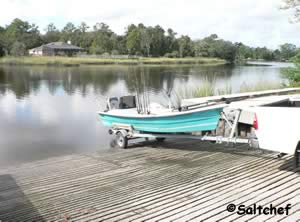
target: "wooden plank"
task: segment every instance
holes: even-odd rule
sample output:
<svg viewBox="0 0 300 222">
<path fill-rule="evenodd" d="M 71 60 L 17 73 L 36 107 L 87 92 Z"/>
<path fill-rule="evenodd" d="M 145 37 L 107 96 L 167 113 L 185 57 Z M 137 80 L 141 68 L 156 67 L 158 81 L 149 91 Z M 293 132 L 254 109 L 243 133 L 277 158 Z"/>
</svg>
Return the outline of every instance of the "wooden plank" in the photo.
<svg viewBox="0 0 300 222">
<path fill-rule="evenodd" d="M 205 218 L 209 221 L 222 220 L 226 221 L 231 220 L 256 219 L 252 216 L 240 217 L 234 214 L 228 214 L 225 210 L 226 204 L 231 201 L 250 204 L 256 201 L 263 204 L 273 203 L 279 205 L 292 201 L 293 207 L 290 216 L 280 218 L 287 221 L 299 215 L 300 206 L 299 193 L 300 183 L 298 171 L 291 170 L 291 156 L 287 156 L 281 159 L 276 159 L 274 153 L 255 150 L 249 150 L 242 147 L 228 147 L 190 140 L 169 140 L 162 147 L 157 143 L 140 143 L 127 150 L 112 150 L 108 152 L 64 156 L 25 164 L 0 170 L 0 220 L 7 221 L 31 221 L 35 220 L 70 221 L 163 221 L 190 219 L 200 220 Z M 257 216 L 258 219 L 274 221 L 279 218 Z"/>
</svg>

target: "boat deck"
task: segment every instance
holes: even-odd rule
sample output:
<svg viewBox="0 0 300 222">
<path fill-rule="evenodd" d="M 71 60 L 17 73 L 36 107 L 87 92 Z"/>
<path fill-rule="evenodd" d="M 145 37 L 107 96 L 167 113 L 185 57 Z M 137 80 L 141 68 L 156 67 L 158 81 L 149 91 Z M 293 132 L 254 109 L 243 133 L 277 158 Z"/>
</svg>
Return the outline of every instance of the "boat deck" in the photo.
<svg viewBox="0 0 300 222">
<path fill-rule="evenodd" d="M 300 215 L 300 170 L 293 169 L 291 155 L 278 160 L 275 153 L 267 152 L 239 147 L 225 147 L 225 145 L 215 145 L 192 140 L 171 140 L 162 144 L 145 142 L 135 145 L 126 150 L 113 149 L 104 153 L 79 154 L 53 158 L 12 167 L 0 169 L 0 221 L 132 221 L 246 221 L 299 221 Z M 244 205 L 249 206 L 255 203 L 264 206 L 272 205 L 285 207 L 288 203 L 292 205 L 289 215 L 239 215 L 235 212 L 231 213 L 227 212 L 226 208 L 228 204 Z"/>
</svg>

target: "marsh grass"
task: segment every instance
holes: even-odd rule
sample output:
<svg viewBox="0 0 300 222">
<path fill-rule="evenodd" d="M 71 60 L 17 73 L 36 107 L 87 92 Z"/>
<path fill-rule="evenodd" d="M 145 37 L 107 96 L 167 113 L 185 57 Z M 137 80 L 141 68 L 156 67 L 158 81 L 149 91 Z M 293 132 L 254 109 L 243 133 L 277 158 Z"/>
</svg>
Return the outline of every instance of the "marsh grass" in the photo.
<svg viewBox="0 0 300 222">
<path fill-rule="evenodd" d="M 217 95 L 223 95 L 232 94 L 232 87 L 228 82 L 225 86 L 225 87 L 217 89 Z"/>
<path fill-rule="evenodd" d="M 190 87 L 185 86 L 178 88 L 174 90 L 176 97 L 176 101 L 175 101 L 177 106 L 180 106 L 183 99 L 195 98 L 202 97 L 213 96 L 215 93 L 215 81 L 210 81 L 206 78 L 204 79 L 203 79 L 200 86 L 188 86 Z"/>
<path fill-rule="evenodd" d="M 65 66 L 88 65 L 108 65 L 117 64 L 128 65 L 151 64 L 167 64 L 165 65 L 172 64 L 223 64 L 227 63 L 224 60 L 216 58 L 206 58 L 202 57 L 192 58 L 162 58 L 164 57 L 156 58 L 143 58 L 145 57 L 137 58 L 106 58 L 84 57 L 77 57 L 43 56 L 35 56 L 13 57 L 6 57 L 0 58 L 0 64 L 19 65 L 42 65 Z"/>
<path fill-rule="evenodd" d="M 195 97 L 202 97 L 213 96 L 215 93 L 215 83 L 210 81 L 206 79 L 202 82 L 201 86 L 197 87 L 192 89 L 192 96 Z"/>
<path fill-rule="evenodd" d="M 200 86 L 196 86 L 187 88 L 188 87 L 182 87 L 175 90 L 177 98 L 177 104 L 180 104 L 181 100 L 184 99 L 195 98 L 212 96 L 223 95 L 228 95 L 233 93 L 232 86 L 228 83 L 224 86 L 226 87 L 216 89 L 215 85 L 215 81 L 209 81 L 208 79 L 204 79 L 201 84 Z M 239 93 L 250 92 L 268 90 L 276 89 L 280 89 L 284 87 L 284 85 L 280 83 L 276 82 L 261 81 L 255 84 L 249 84 L 243 83 L 240 87 L 240 89 L 236 92 L 234 93 Z"/>
</svg>

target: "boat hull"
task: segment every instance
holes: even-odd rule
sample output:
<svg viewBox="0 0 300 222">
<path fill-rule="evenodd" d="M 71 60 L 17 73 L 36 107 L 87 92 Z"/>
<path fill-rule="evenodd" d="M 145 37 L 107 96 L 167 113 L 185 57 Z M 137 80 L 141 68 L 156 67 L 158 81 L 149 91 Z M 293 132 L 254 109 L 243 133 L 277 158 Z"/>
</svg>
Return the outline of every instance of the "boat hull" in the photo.
<svg viewBox="0 0 300 222">
<path fill-rule="evenodd" d="M 113 125 L 122 124 L 131 125 L 134 129 L 138 131 L 158 133 L 183 133 L 197 131 L 207 131 L 216 129 L 220 118 L 220 114 L 224 108 L 217 108 L 204 111 L 184 113 L 183 112 L 178 115 L 165 116 L 143 117 L 128 117 L 112 115 L 108 113 L 99 113 L 101 119 L 104 125 L 112 127 Z"/>
</svg>

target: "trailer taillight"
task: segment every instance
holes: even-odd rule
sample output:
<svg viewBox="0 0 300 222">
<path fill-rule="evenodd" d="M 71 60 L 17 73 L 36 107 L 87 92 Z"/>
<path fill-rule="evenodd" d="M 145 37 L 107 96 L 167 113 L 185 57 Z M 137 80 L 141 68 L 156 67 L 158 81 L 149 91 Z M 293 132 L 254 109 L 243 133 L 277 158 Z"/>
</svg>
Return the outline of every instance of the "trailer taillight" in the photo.
<svg viewBox="0 0 300 222">
<path fill-rule="evenodd" d="M 258 130 L 258 122 L 256 112 L 255 114 L 253 124 L 253 128 L 256 130 Z"/>
</svg>

